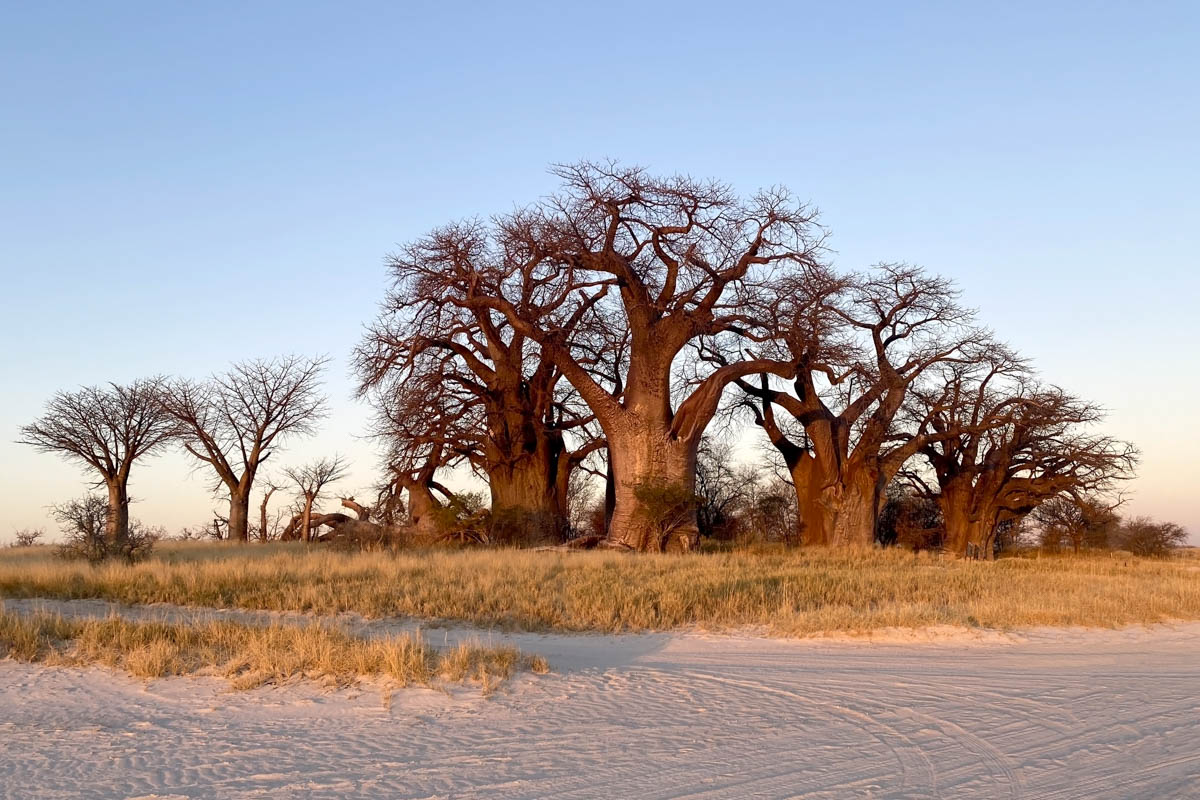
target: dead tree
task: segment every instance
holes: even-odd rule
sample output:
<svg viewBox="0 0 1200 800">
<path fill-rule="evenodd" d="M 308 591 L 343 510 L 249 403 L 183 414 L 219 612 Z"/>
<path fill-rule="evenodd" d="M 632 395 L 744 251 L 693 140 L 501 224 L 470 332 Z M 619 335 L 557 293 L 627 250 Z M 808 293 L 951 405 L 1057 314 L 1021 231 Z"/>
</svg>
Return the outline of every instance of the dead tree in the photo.
<svg viewBox="0 0 1200 800">
<path fill-rule="evenodd" d="M 948 371 L 932 387 L 912 394 L 918 411 L 940 435 L 920 448 L 936 477 L 938 498 L 945 524 L 945 550 L 963 556 L 969 549 L 991 559 L 998 530 L 1005 523 L 1015 524 L 1044 503 L 1056 497 L 1070 497 L 1079 502 L 1112 491 L 1121 481 L 1131 477 L 1139 455 L 1133 445 L 1091 431 L 1104 415 L 1098 406 L 1074 397 L 1056 387 L 1039 387 L 1020 360 L 1004 357 Z"/>
<path fill-rule="evenodd" d="M 957 294 L 949 282 L 906 266 L 883 265 L 868 274 L 847 277 L 811 275 L 793 283 L 775 308 L 762 312 L 773 316 L 782 341 L 797 365 L 791 393 L 772 388 L 764 374 L 758 382 L 739 380 L 739 387 L 757 402 L 748 405 L 788 467 L 797 496 L 797 515 L 804 544 L 869 546 L 873 543 L 888 484 L 919 449 L 940 434 L 934 431 L 898 428 L 897 420 L 911 385 L 935 365 L 974 360 L 987 337 L 970 327 L 971 315 L 956 303 Z M 801 436 L 790 435 L 774 414 L 778 406 L 799 426 Z"/>
<path fill-rule="evenodd" d="M 262 496 L 260 504 L 260 513 L 259 536 L 260 541 L 266 542 L 273 538 L 273 533 L 269 527 L 268 508 L 271 497 L 282 487 L 273 480 L 268 479 L 262 482 Z"/>
<path fill-rule="evenodd" d="M 370 521 L 373 509 L 358 503 L 353 496 L 341 498 L 341 505 L 352 510 L 356 513 L 358 521 Z"/>
<path fill-rule="evenodd" d="M 300 538 L 310 542 L 313 518 L 312 511 L 325 487 L 345 477 L 347 466 L 340 456 L 322 458 L 305 465 L 286 469 L 285 474 L 295 484 L 303 504 L 300 516 Z"/>
<path fill-rule="evenodd" d="M 179 423 L 186 451 L 214 471 L 218 487 L 224 487 L 230 497 L 229 530 L 231 539 L 247 541 L 249 536 L 249 503 L 254 480 L 262 464 L 288 438 L 315 433 L 317 422 L 326 414 L 326 401 L 320 390 L 320 375 L 328 359 L 287 356 L 281 358 L 240 362 L 228 370 L 205 381 L 177 380 L 166 383 L 162 395 L 164 408 Z"/>
<path fill-rule="evenodd" d="M 159 401 L 162 379 L 154 378 L 134 382 L 130 384 L 86 387 L 74 392 L 59 392 L 48 403 L 45 414 L 38 420 L 22 427 L 19 442 L 32 446 L 42 452 L 54 453 L 99 473 L 98 486 L 103 485 L 108 491 L 108 511 L 104 533 L 110 547 L 120 551 L 129 537 L 128 487 L 132 465 L 139 459 L 161 451 L 178 433 L 175 421 L 165 413 Z"/>
<path fill-rule="evenodd" d="M 436 231 L 427 248 L 439 253 L 439 271 L 455 288 L 450 301 L 469 309 L 499 311 L 517 333 L 536 343 L 590 408 L 608 443 L 614 503 L 608 534 L 610 544 L 640 550 L 661 550 L 669 544 L 692 547 L 698 538 L 694 509 L 664 537 L 660 520 L 638 498 L 645 487 L 664 487 L 682 496 L 694 493 L 696 453 L 703 431 L 716 412 L 723 390 L 737 378 L 765 371 L 791 376 L 791 362 L 753 355 L 695 376 L 686 386 L 676 375 L 677 361 L 689 341 L 733 333 L 753 341 L 757 321 L 746 313 L 748 296 L 760 291 L 769 274 L 815 265 L 824 237 L 811 210 L 793 202 L 783 190 L 764 192 L 742 203 L 725 186 L 679 177 L 657 180 L 640 170 L 585 163 L 554 170 L 565 184 L 561 193 L 534 206 L 496 219 L 492 227 L 471 223 Z M 580 345 L 580 325 L 588 319 L 609 341 L 629 336 L 627 368 L 618 394 L 591 370 L 591 348 Z M 530 286 L 532 291 L 514 294 L 512 286 Z"/>
</svg>

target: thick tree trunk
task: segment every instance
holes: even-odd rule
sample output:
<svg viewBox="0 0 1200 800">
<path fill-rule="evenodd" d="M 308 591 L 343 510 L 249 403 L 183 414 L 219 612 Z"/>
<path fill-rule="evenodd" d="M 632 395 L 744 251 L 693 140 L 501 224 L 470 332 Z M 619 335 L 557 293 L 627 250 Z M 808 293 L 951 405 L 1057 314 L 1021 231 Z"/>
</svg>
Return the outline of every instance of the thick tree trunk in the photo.
<svg viewBox="0 0 1200 800">
<path fill-rule="evenodd" d="M 544 544 L 562 542 L 566 528 L 566 510 L 559 497 L 557 461 L 548 453 L 543 451 L 528 454 L 514 462 L 502 464 L 489 473 L 491 500 L 492 536 L 495 540 L 504 544 Z"/>
<path fill-rule="evenodd" d="M 119 477 L 107 482 L 108 496 L 108 514 L 106 519 L 105 532 L 106 539 L 111 548 L 121 548 L 128 539 L 129 521 L 127 482 Z"/>
<path fill-rule="evenodd" d="M 943 552 L 960 557 L 966 554 L 967 545 L 972 539 L 972 527 L 969 517 L 969 510 L 961 499 L 955 496 L 948 496 L 944 490 L 939 499 L 939 503 L 942 513 L 944 530 L 943 547 Z"/>
<path fill-rule="evenodd" d="M 645 425 L 628 425 L 624 431 L 615 435 L 608 430 L 609 456 L 613 474 L 613 507 L 608 537 L 612 543 L 644 552 L 693 549 L 698 545 L 699 533 L 696 516 L 695 477 L 697 442 L 673 438 L 668 431 Z"/>
<path fill-rule="evenodd" d="M 228 536 L 231 541 L 249 542 L 249 492 L 242 493 L 236 490 L 230 492 L 230 504 L 228 522 Z"/>
<path fill-rule="evenodd" d="M 858 465 L 850 464 L 843 469 L 841 477 L 821 469 L 818 460 L 806 455 L 791 470 L 797 498 L 797 513 L 802 545 L 843 547 L 852 546 L 873 546 L 875 539 L 876 525 L 883 498 L 878 486 L 878 472 Z"/>
<path fill-rule="evenodd" d="M 974 557 L 989 561 L 995 559 L 995 543 L 997 527 L 994 521 L 985 520 L 974 524 L 972 534 L 972 538 L 974 546 Z"/>
<path fill-rule="evenodd" d="M 432 490 L 427 486 L 421 483 L 417 483 L 407 486 L 409 496 L 408 508 L 409 514 L 409 523 L 413 531 L 419 536 L 432 538 L 439 533 L 438 519 L 436 513 L 441 506 L 434 496 Z"/>
<path fill-rule="evenodd" d="M 973 488 L 969 482 L 952 479 L 944 482 L 938 499 L 943 518 L 945 534 L 943 544 L 943 552 L 959 557 L 973 556 L 990 560 L 994 557 L 994 541 L 998 514 L 994 508 L 982 507 L 973 495 Z"/>
<path fill-rule="evenodd" d="M 606 536 L 611 527 L 612 519 L 616 503 L 616 486 L 613 469 L 611 452 L 608 452 L 607 457 L 605 480 L 604 511 L 604 529 Z"/>
</svg>

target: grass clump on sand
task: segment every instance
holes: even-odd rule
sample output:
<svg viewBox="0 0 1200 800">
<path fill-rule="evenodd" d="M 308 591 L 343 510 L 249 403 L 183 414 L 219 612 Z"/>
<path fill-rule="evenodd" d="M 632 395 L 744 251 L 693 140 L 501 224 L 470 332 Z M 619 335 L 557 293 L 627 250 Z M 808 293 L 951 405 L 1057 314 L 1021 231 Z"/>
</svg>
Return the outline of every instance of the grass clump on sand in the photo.
<svg viewBox="0 0 1200 800">
<path fill-rule="evenodd" d="M 363 678 L 381 679 L 393 686 L 432 685 L 438 682 L 478 682 L 486 692 L 521 670 L 549 671 L 544 658 L 528 656 L 511 646 L 492 647 L 467 642 L 442 650 L 426 645 L 418 634 L 366 640 L 320 624 L 255 626 L 222 621 L 197 623 L 131 622 L 118 618 L 73 620 L 46 613 L 24 615 L 0 611 L 0 658 L 55 665 L 81 666 L 99 664 L 145 678 L 187 675 L 215 675 L 227 678 L 234 688 L 244 689 L 302 679 L 347 686 Z"/>
<path fill-rule="evenodd" d="M 948 625 L 1003 629 L 1048 625 L 1116 626 L 1179 619 L 1200 619 L 1200 559 L 1184 558 L 1156 560 L 1106 554 L 1074 557 L 1006 558 L 993 562 L 962 561 L 892 549 L 851 551 L 765 548 L 682 555 L 636 555 L 608 552 L 571 553 L 494 550 L 347 554 L 292 543 L 266 545 L 164 544 L 150 560 L 136 565 L 108 564 L 96 567 L 58 560 L 36 548 L 0 550 L 0 597 L 95 598 L 131 604 L 155 603 L 331 614 L 353 612 L 373 618 L 399 616 L 522 630 L 615 632 L 702 628 L 715 631 L 755 626 L 783 636 Z"/>
</svg>

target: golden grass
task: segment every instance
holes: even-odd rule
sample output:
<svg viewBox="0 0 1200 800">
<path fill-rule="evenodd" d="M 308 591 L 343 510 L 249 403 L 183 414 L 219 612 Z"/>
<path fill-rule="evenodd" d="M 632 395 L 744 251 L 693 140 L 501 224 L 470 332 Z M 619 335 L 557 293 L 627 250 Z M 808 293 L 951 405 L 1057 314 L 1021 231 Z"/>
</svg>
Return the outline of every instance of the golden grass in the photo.
<svg viewBox="0 0 1200 800">
<path fill-rule="evenodd" d="M 802 635 L 949 624 L 1002 629 L 1048 625 L 1116 626 L 1176 619 L 1200 619 L 1200 561 L 1194 559 L 1148 560 L 1125 556 L 1006 558 L 992 563 L 959 561 L 895 550 L 837 551 L 772 549 L 663 556 L 639 556 L 608 552 L 455 551 L 347 554 L 297 545 L 238 546 L 190 544 L 163 546 L 151 560 L 134 566 L 113 564 L 96 567 L 53 559 L 47 552 L 0 552 L 0 597 L 101 598 L 131 604 L 155 603 L 308 612 L 324 615 L 353 611 L 368 617 L 403 616 L 532 631 L 645 631 L 698 627 L 713 630 L 758 626 L 775 635 Z"/>
<path fill-rule="evenodd" d="M 222 621 L 194 624 L 126 621 L 119 618 L 74 620 L 44 613 L 24 615 L 0 611 L 0 658 L 9 657 L 19 661 L 76 666 L 99 664 L 145 678 L 185 675 L 218 675 L 226 678 L 234 688 L 244 689 L 302 679 L 343 686 L 365 678 L 383 679 L 388 686 L 431 685 L 439 681 L 478 681 L 486 692 L 520 670 L 549 671 L 544 658 L 526 656 L 512 646 L 488 647 L 466 642 L 445 650 L 432 649 L 417 634 L 367 640 L 318 624 L 299 626 L 274 625 L 262 627 Z"/>
</svg>

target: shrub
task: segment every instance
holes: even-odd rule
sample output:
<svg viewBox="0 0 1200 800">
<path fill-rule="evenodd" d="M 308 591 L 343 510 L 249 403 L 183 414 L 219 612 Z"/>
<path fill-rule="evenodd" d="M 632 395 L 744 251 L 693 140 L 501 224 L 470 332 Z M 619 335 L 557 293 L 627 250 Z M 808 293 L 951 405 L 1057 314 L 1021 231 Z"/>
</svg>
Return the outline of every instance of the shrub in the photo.
<svg viewBox="0 0 1200 800">
<path fill-rule="evenodd" d="M 165 537 L 165 531 L 161 528 L 148 527 L 137 521 L 130 521 L 127 538 L 119 542 L 109 542 L 106 531 L 109 510 L 106 499 L 97 495 L 87 495 L 53 507 L 52 514 L 61 525 L 66 540 L 58 549 L 58 554 L 65 559 L 82 559 L 95 564 L 111 558 L 119 558 L 128 563 L 140 561 L 149 555 L 155 542 Z"/>
<path fill-rule="evenodd" d="M 881 512 L 878 523 L 878 539 L 884 546 L 893 545 L 915 551 L 940 549 L 944 538 L 944 529 L 940 508 L 936 500 L 918 495 L 901 487 L 889 487 L 887 499 Z"/>
<path fill-rule="evenodd" d="M 498 545 L 526 545 L 558 543 L 567 540 L 568 526 L 566 519 L 548 512 L 528 511 L 520 509 L 493 510 L 487 515 L 486 524 L 489 541 Z"/>
<path fill-rule="evenodd" d="M 1188 538 L 1187 531 L 1178 524 L 1171 522 L 1156 522 L 1147 517 L 1140 517 L 1124 522 L 1117 534 L 1122 548 L 1140 556 L 1162 557 L 1185 545 Z"/>
<path fill-rule="evenodd" d="M 674 538 L 672 534 L 684 527 L 693 519 L 701 499 L 682 485 L 669 483 L 663 480 L 654 480 L 644 482 L 635 488 L 635 496 L 638 502 L 638 512 L 656 531 L 661 543 Z M 698 542 L 690 540 L 679 544 L 685 549 L 693 549 L 698 546 Z"/>
</svg>

